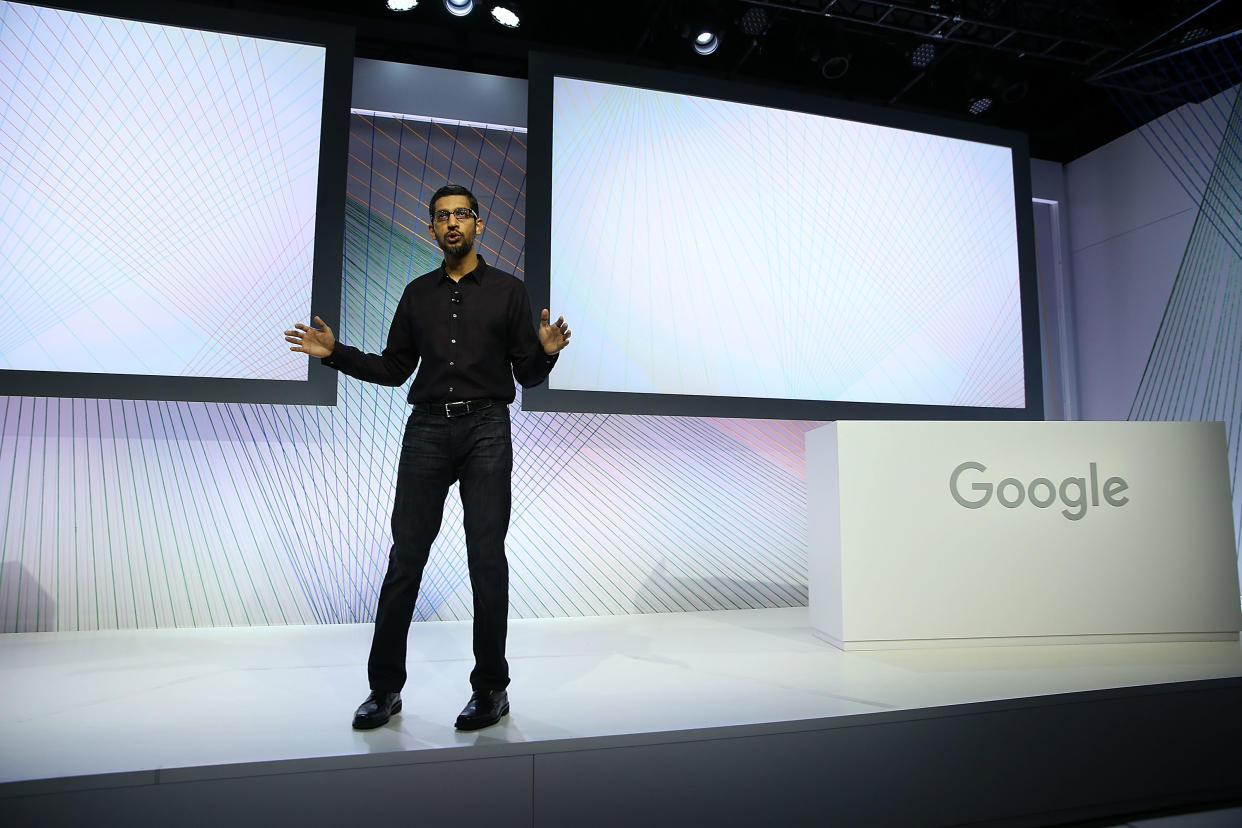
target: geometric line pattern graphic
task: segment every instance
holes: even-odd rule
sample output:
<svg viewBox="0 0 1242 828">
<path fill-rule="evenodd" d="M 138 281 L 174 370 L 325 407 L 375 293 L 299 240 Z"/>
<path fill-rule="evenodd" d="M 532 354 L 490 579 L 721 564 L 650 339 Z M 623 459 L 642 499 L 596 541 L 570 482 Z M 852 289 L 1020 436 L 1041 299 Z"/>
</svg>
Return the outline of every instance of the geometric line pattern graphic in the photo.
<svg viewBox="0 0 1242 828">
<path fill-rule="evenodd" d="M 791 111 L 559 77 L 554 82 L 552 167 L 551 298 L 580 331 L 549 380 L 552 389 L 1021 408 L 1024 398 L 1012 152 L 1011 148 Z"/>
<path fill-rule="evenodd" d="M 1224 421 L 1226 429 L 1235 527 L 1242 527 L 1242 487 L 1240 483 L 1242 440 L 1242 247 L 1238 219 L 1242 214 L 1242 95 L 1234 95 L 1212 168 L 1203 189 L 1202 202 L 1129 415 L 1131 420 L 1179 420 Z M 1242 551 L 1242 532 L 1238 533 L 1239 550 Z M 1231 221 L 1221 221 L 1224 215 L 1232 216 Z"/>
<path fill-rule="evenodd" d="M 270 330 L 310 307 L 325 57 L 323 47 L 127 20 L 0 2 L 0 296 L 11 320 L 0 332 L 0 369 L 305 381 L 305 358 L 269 350 Z"/>
<path fill-rule="evenodd" d="M 1225 190 L 1208 186 L 1217 166 L 1224 131 L 1236 102 L 1240 87 L 1235 86 L 1195 104 L 1184 105 L 1166 114 L 1160 97 L 1112 91 L 1114 100 L 1137 127 L 1137 131 L 1180 186 L 1200 208 L 1203 220 L 1210 222 L 1235 251 L 1242 256 L 1242 225 Z M 1229 77 L 1235 83 L 1242 78 L 1242 32 L 1236 32 L 1219 40 L 1176 51 L 1145 67 L 1141 65 L 1135 70 L 1156 67 L 1171 89 L 1192 90 L 1204 83 L 1217 83 Z"/>
<path fill-rule="evenodd" d="M 408 409 L 405 392 L 340 377 L 336 407 L 8 397 L 0 399 L 0 632 L 18 631 L 371 622 L 391 540 L 389 524 L 398 449 Z M 513 515 L 507 546 L 511 572 L 511 617 L 530 618 L 806 605 L 805 433 L 815 422 L 525 412 L 520 397 L 512 408 L 514 450 Z M 342 301 L 337 329 L 342 340 L 369 351 L 381 351 L 396 304 L 408 280 L 438 265 L 440 252 L 426 235 L 426 199 L 448 180 L 465 184 L 479 196 L 486 230 L 478 241 L 485 260 L 524 276 L 526 136 L 517 130 L 357 114 L 351 118 Z M 472 617 L 459 499 L 454 489 L 446 502 L 444 524 L 425 571 L 416 620 L 458 620 Z M 280 335 L 292 318 L 271 331 L 271 350 L 287 348 Z"/>
</svg>

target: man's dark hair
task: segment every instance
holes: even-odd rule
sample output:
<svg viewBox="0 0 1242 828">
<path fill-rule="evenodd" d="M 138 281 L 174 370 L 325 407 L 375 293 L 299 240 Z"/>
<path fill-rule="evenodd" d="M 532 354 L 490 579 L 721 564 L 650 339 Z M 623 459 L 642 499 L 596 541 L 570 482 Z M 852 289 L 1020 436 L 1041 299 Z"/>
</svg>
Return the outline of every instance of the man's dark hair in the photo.
<svg viewBox="0 0 1242 828">
<path fill-rule="evenodd" d="M 451 196 L 466 196 L 469 200 L 470 207 L 475 212 L 476 216 L 479 214 L 479 207 L 478 202 L 474 195 L 465 187 L 457 184 L 450 183 L 438 189 L 428 202 L 429 216 L 433 223 L 435 219 L 435 206 L 438 200 L 444 197 Z"/>
</svg>

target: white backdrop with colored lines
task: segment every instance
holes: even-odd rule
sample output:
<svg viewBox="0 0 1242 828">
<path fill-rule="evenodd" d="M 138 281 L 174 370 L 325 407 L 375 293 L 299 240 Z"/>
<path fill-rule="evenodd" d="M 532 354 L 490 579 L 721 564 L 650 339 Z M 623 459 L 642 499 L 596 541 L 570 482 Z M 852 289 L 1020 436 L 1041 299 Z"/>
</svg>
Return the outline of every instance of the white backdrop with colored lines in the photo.
<svg viewBox="0 0 1242 828">
<path fill-rule="evenodd" d="M 1012 150 L 1007 147 L 809 114 L 582 80 L 554 79 L 551 301 L 577 322 L 574 350 L 565 352 L 549 383 L 553 389 L 1020 408 L 1025 402 Z"/>
<path fill-rule="evenodd" d="M 408 411 L 404 391 L 342 378 L 337 407 L 0 397 L 0 631 L 363 622 L 372 620 L 390 542 L 389 518 L 400 439 Z M 512 616 L 524 618 L 790 606 L 806 603 L 806 517 L 803 433 L 815 423 L 527 412 L 513 406 L 515 456 L 513 518 L 508 541 Z M 486 226 L 479 250 L 488 261 L 523 276 L 525 255 L 525 136 L 521 131 L 355 113 L 351 131 L 343 296 L 338 331 L 343 340 L 372 351 L 381 350 L 394 307 L 409 280 L 439 263 L 438 251 L 426 236 L 426 199 L 449 179 L 470 186 L 479 197 Z M 415 619 L 466 619 L 472 614 L 459 502 L 454 489 L 425 576 Z M 267 348 L 281 352 L 287 320 L 272 330 Z"/>
<path fill-rule="evenodd" d="M 268 350 L 269 331 L 309 309 L 325 59 L 323 47 L 151 24 L 6 2 L 0 4 L 0 296 L 10 319 L 0 332 L 0 369 L 286 380 L 305 380 L 305 360 Z"/>
</svg>

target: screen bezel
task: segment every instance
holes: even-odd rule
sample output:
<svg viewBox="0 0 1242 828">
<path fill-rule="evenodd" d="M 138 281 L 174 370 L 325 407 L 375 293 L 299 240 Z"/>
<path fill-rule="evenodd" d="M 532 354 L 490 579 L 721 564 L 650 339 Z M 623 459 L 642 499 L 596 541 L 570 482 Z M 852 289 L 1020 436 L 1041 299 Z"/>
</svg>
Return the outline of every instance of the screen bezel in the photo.
<svg viewBox="0 0 1242 828">
<path fill-rule="evenodd" d="M 157 4 L 115 0 L 75 0 L 71 2 L 24 0 L 25 5 L 325 47 L 325 73 L 317 188 L 311 300 L 312 309 L 336 330 L 341 304 L 348 138 L 355 32 L 350 26 L 170 2 Z M 337 372 L 320 364 L 318 359 L 308 358 L 307 380 L 284 380 L 67 372 L 0 369 L 0 395 L 13 396 L 287 404 L 335 405 L 337 397 Z M 279 330 L 273 332 L 273 348 L 287 347 Z"/>
<path fill-rule="evenodd" d="M 913 419 L 1038 420 L 1044 417 L 1029 149 L 1026 134 L 996 127 L 917 113 L 876 107 L 781 87 L 755 85 L 688 73 L 680 73 L 548 53 L 531 53 L 529 79 L 526 287 L 536 308 L 550 307 L 553 83 L 559 77 L 621 85 L 814 114 L 1002 146 L 1012 151 L 1024 376 L 1025 407 L 1017 408 L 713 396 L 551 389 L 546 381 L 523 392 L 523 408 L 534 411 L 668 415 L 801 420 L 874 419 Z"/>
</svg>

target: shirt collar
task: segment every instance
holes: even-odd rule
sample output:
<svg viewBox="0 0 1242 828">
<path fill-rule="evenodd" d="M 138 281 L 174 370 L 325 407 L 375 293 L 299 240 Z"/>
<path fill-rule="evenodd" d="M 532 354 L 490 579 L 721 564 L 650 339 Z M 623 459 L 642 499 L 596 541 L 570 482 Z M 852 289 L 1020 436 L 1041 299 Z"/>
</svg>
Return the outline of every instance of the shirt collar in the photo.
<svg viewBox="0 0 1242 828">
<path fill-rule="evenodd" d="M 486 264 L 481 256 L 477 256 L 476 261 L 477 263 L 475 268 L 464 275 L 462 279 L 472 279 L 476 284 L 480 284 L 487 267 Z M 442 281 L 452 282 L 452 279 L 448 276 L 444 260 L 439 269 L 441 274 L 440 279 Z"/>
</svg>

